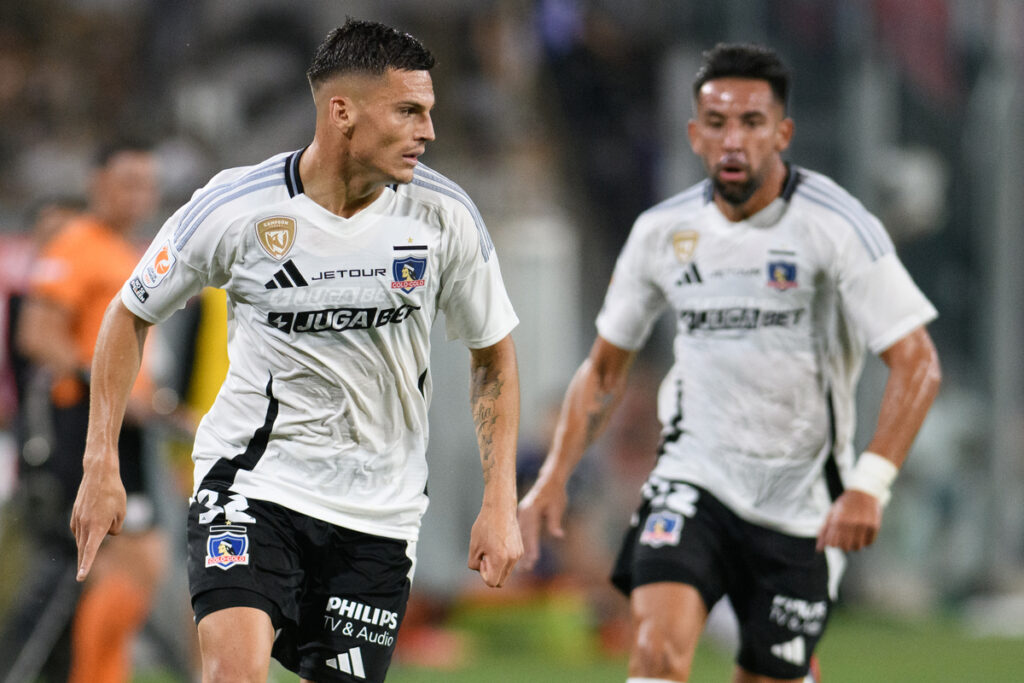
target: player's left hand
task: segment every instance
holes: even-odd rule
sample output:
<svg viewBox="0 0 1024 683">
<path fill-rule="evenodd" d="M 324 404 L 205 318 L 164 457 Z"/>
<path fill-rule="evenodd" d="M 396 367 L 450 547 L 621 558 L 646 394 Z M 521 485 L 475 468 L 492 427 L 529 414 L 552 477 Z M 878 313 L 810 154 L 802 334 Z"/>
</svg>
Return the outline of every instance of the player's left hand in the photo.
<svg viewBox="0 0 1024 683">
<path fill-rule="evenodd" d="M 817 548 L 819 552 L 826 547 L 835 547 L 845 551 L 854 551 L 862 549 L 872 544 L 877 536 L 881 524 L 882 514 L 881 504 L 873 495 L 857 490 L 847 490 L 832 505 L 817 540 Z"/>
<path fill-rule="evenodd" d="M 490 587 L 499 587 L 503 585 L 523 553 L 523 544 L 516 516 L 516 505 L 492 505 L 485 502 L 471 530 L 468 567 L 479 572 L 483 581 Z"/>
</svg>

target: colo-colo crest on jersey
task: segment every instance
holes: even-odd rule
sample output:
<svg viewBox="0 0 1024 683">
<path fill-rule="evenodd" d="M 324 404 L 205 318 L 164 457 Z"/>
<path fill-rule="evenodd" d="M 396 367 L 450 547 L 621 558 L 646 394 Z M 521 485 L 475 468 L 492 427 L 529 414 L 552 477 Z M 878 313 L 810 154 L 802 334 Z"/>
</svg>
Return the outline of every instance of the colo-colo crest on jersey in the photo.
<svg viewBox="0 0 1024 683">
<path fill-rule="evenodd" d="M 409 256 L 393 259 L 392 271 L 394 280 L 391 285 L 391 289 L 399 289 L 407 293 L 418 287 L 425 285 L 425 273 L 427 265 L 427 259 L 422 257 Z"/>
</svg>

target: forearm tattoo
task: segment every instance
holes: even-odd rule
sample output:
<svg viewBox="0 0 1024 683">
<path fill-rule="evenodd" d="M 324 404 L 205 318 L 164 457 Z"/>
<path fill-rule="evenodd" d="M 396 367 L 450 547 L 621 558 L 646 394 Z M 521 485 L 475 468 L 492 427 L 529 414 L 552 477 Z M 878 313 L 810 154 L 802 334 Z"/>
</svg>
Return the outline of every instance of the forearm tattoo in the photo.
<svg viewBox="0 0 1024 683">
<path fill-rule="evenodd" d="M 489 479 L 495 458 L 495 427 L 498 417 L 497 404 L 501 396 L 504 383 L 499 370 L 490 364 L 473 365 L 471 387 L 471 402 L 474 425 L 479 447 L 485 484 Z"/>
</svg>

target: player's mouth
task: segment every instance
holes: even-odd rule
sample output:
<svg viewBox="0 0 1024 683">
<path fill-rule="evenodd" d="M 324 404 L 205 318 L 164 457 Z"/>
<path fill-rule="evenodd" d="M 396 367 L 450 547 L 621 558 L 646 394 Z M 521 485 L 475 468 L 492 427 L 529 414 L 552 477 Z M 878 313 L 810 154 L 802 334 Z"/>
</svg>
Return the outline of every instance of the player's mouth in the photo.
<svg viewBox="0 0 1024 683">
<path fill-rule="evenodd" d="M 403 159 L 405 159 L 409 164 L 414 166 L 417 165 L 419 156 L 423 155 L 423 150 L 418 150 L 416 151 L 410 152 L 403 154 Z"/>
<path fill-rule="evenodd" d="M 746 182 L 749 177 L 749 169 L 747 165 L 738 161 L 729 160 L 720 162 L 717 167 L 716 174 L 720 182 L 727 183 L 739 183 Z"/>
</svg>

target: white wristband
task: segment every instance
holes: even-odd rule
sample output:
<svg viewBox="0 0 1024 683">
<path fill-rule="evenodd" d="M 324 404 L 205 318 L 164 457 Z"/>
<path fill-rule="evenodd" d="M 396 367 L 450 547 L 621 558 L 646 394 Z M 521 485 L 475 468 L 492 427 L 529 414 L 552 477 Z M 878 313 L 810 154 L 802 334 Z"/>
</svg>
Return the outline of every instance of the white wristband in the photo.
<svg viewBox="0 0 1024 683">
<path fill-rule="evenodd" d="M 891 497 L 890 489 L 900 469 L 888 459 L 871 451 L 865 451 L 860 456 L 845 483 L 845 488 L 864 492 L 876 497 L 884 508 Z"/>
</svg>

